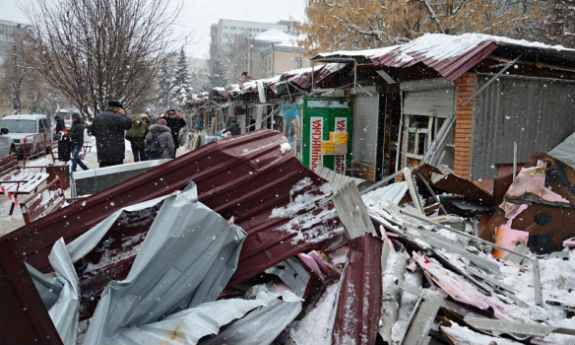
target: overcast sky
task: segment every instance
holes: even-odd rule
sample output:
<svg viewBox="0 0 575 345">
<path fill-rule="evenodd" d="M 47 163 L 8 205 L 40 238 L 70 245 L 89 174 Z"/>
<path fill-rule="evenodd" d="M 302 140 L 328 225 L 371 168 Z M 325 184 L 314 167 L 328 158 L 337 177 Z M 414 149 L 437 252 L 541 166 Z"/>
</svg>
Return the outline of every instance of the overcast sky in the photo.
<svg viewBox="0 0 575 345">
<path fill-rule="evenodd" d="M 176 29 L 183 38 L 187 35 L 192 38 L 187 42 L 187 49 L 188 54 L 196 57 L 209 58 L 210 25 L 217 22 L 219 18 L 269 22 L 275 22 L 282 20 L 294 19 L 300 21 L 305 18 L 304 12 L 306 0 L 181 0 L 183 5 L 179 18 L 176 24 Z M 0 0 L 0 19 L 29 23 L 25 12 L 21 9 L 26 7 L 32 0 Z"/>
</svg>

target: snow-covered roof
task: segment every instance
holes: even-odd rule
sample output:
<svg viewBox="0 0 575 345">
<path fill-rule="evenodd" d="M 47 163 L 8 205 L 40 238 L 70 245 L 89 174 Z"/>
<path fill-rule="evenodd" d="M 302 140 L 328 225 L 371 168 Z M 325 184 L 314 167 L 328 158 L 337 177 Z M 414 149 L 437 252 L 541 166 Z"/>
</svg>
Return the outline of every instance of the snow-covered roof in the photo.
<svg viewBox="0 0 575 345">
<path fill-rule="evenodd" d="M 474 33 L 468 33 L 460 35 L 427 34 L 404 44 L 374 49 L 350 51 L 339 51 L 319 54 L 314 59 L 319 59 L 333 57 L 352 57 L 357 59 L 361 62 L 370 62 L 374 64 L 392 67 L 408 67 L 418 63 L 422 63 L 434 69 L 449 80 L 454 80 L 500 47 L 534 49 L 554 54 L 561 53 L 569 55 L 575 61 L 575 50 L 558 45 L 548 45 L 544 43 L 513 39 L 505 37 Z"/>
<path fill-rule="evenodd" d="M 293 36 L 285 32 L 278 29 L 272 28 L 256 35 L 254 40 L 268 42 L 279 43 L 292 38 Z"/>
<path fill-rule="evenodd" d="M 294 47 L 298 47 L 298 40 L 299 40 L 298 36 L 287 33 L 278 29 L 272 28 L 257 35 L 253 38 L 257 41 L 269 43 L 273 43 L 277 46 L 287 47 L 291 48 Z"/>
<path fill-rule="evenodd" d="M 316 56 L 316 58 L 324 58 L 345 56 L 354 57 L 361 57 L 363 56 L 369 58 L 380 56 L 386 54 L 395 49 L 399 47 L 399 45 L 390 46 L 386 47 L 370 49 L 358 50 L 340 50 L 338 51 L 321 53 Z"/>
</svg>

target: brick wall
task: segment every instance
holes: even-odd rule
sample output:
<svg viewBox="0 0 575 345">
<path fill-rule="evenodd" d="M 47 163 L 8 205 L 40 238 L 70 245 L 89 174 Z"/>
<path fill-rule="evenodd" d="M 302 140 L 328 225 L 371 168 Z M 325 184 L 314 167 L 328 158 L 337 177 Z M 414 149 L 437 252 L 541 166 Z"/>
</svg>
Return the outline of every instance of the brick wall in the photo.
<svg viewBox="0 0 575 345">
<path fill-rule="evenodd" d="M 368 181 L 375 181 L 375 168 L 374 166 L 352 161 L 351 165 L 353 169 L 353 173 L 351 175 L 355 177 L 362 178 Z"/>
<path fill-rule="evenodd" d="M 462 105 L 473 93 L 477 74 L 473 73 L 467 73 L 455 80 L 456 88 L 456 95 L 457 99 L 456 106 L 455 141 L 454 173 L 463 178 L 468 178 L 471 160 L 471 139 L 472 127 L 473 101 L 469 101 L 466 105 Z"/>
</svg>

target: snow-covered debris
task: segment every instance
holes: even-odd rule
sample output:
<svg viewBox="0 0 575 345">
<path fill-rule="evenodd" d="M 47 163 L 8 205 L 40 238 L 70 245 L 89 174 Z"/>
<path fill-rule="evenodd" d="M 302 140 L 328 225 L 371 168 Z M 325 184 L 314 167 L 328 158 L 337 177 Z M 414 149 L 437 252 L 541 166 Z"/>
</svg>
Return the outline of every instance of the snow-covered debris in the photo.
<svg viewBox="0 0 575 345">
<path fill-rule="evenodd" d="M 297 235 L 292 238 L 292 242 L 297 243 L 305 240 L 319 242 L 343 232 L 343 227 L 334 229 L 328 225 L 330 221 L 335 219 L 337 216 L 336 210 L 330 205 L 330 198 L 334 191 L 327 182 L 317 187 L 309 177 L 306 177 L 293 186 L 290 192 L 290 203 L 284 207 L 274 208 L 270 214 L 270 218 L 289 218 L 288 223 L 277 229 L 280 231 L 286 231 Z M 315 209 L 320 212 L 316 214 L 308 211 Z M 303 229 L 312 229 L 312 231 L 300 231 Z"/>
<path fill-rule="evenodd" d="M 290 144 L 286 142 L 287 143 L 282 143 L 280 147 L 280 151 L 283 155 L 284 154 L 291 151 L 292 148 Z"/>
<path fill-rule="evenodd" d="M 314 308 L 303 318 L 299 321 L 295 323 L 294 327 L 290 329 L 290 335 L 297 345 L 313 344 L 316 345 L 331 345 L 331 334 L 333 326 L 337 296 L 339 288 L 339 284 L 333 284 L 328 287 Z"/>
</svg>

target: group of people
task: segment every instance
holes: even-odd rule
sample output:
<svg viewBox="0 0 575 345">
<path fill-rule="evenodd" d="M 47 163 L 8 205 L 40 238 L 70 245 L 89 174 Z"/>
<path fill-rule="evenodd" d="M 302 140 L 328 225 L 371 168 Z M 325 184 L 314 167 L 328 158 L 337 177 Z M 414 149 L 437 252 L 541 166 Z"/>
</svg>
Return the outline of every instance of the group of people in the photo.
<svg viewBox="0 0 575 345">
<path fill-rule="evenodd" d="M 170 109 L 165 116 L 158 118 L 153 125 L 146 114 L 138 115 L 127 118 L 122 103 L 112 100 L 108 105 L 108 109 L 95 117 L 92 127 L 92 133 L 96 139 L 98 160 L 100 167 L 103 167 L 122 164 L 125 157 L 125 151 L 124 138 L 130 142 L 135 162 L 151 159 L 175 158 L 176 150 L 180 145 L 179 134 L 181 129 L 186 127 L 186 122 L 176 110 Z"/>
<path fill-rule="evenodd" d="M 100 168 L 104 167 L 123 164 L 125 157 L 125 143 L 124 138 L 130 142 L 135 162 L 152 159 L 175 158 L 176 150 L 181 144 L 179 134 L 182 129 L 186 127 L 186 122 L 175 109 L 171 109 L 152 124 L 147 114 L 136 115 L 128 117 L 125 112 L 123 104 L 117 101 L 109 101 L 107 110 L 96 116 L 91 127 L 91 133 L 96 139 L 97 155 Z M 71 148 L 72 162 L 72 171 L 76 171 L 78 165 L 84 170 L 89 169 L 79 157 L 84 141 L 84 125 L 79 114 L 73 114 L 72 119 L 72 126 L 69 132 L 65 129 L 63 120 L 56 119 L 60 142 L 64 142 L 64 137 L 69 135 L 69 142 L 67 146 Z M 66 145 L 62 145 L 62 153 L 66 150 Z M 61 149 L 59 144 L 59 155 Z"/>
</svg>

